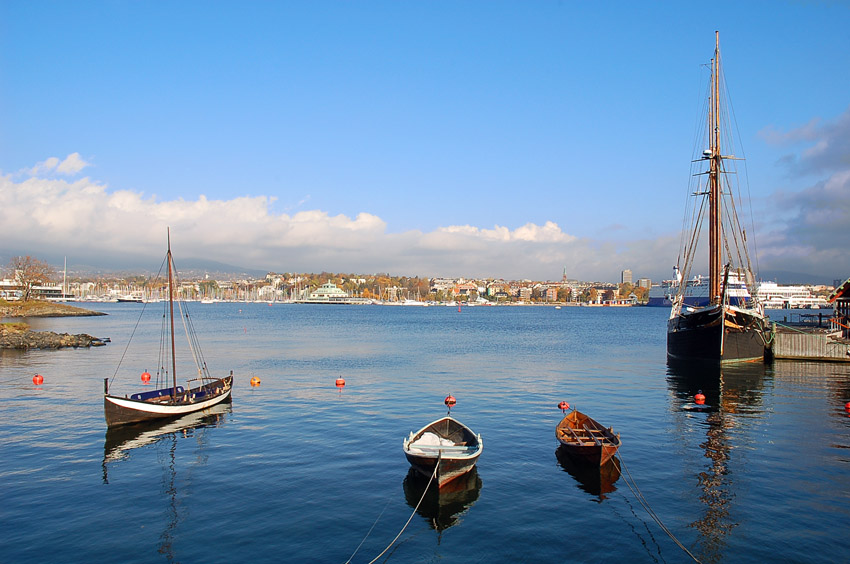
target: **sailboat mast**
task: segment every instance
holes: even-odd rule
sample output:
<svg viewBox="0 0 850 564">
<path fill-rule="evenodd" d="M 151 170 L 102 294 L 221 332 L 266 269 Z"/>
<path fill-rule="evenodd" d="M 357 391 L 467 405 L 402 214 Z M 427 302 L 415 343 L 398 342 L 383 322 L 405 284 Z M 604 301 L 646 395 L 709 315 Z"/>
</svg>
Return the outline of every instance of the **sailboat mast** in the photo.
<svg viewBox="0 0 850 564">
<path fill-rule="evenodd" d="M 172 262 L 172 255 L 170 245 L 170 228 L 168 231 L 168 248 L 167 252 L 168 272 L 169 302 L 170 327 L 171 351 L 173 386 L 172 400 L 176 402 L 177 396 L 176 371 L 175 344 L 174 328 L 173 287 Z"/>
<path fill-rule="evenodd" d="M 719 75 L 720 67 L 719 32 L 716 30 L 716 45 L 712 67 L 711 101 L 710 108 L 710 146 L 711 154 L 710 159 L 709 184 L 709 286 L 711 303 L 719 303 L 721 294 L 721 237 L 721 214 L 720 173 L 721 167 L 720 128 L 720 79 Z"/>
</svg>

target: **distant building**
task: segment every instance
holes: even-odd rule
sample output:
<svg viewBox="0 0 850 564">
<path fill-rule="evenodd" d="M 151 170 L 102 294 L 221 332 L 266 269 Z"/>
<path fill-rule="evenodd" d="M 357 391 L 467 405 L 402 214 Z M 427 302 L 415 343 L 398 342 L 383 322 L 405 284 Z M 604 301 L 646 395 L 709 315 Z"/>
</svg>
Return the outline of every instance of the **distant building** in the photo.
<svg viewBox="0 0 850 564">
<path fill-rule="evenodd" d="M 651 288 L 651 279 L 647 278 L 639 278 L 637 282 L 637 286 L 641 288 Z"/>
<path fill-rule="evenodd" d="M 632 271 L 628 269 L 621 271 L 621 283 L 623 284 L 627 283 L 631 284 L 632 282 Z"/>
</svg>

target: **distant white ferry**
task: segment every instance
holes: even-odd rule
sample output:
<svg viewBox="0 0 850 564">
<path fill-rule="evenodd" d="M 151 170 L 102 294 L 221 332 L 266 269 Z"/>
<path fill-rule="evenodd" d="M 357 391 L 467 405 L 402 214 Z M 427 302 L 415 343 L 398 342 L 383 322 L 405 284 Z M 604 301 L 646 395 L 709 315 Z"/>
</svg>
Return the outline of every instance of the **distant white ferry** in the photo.
<svg viewBox="0 0 850 564">
<path fill-rule="evenodd" d="M 307 291 L 305 296 L 300 299 L 294 300 L 298 303 L 323 304 L 370 304 L 370 300 L 364 298 L 350 297 L 346 292 L 330 282 L 329 282 L 312 291 Z"/>
<path fill-rule="evenodd" d="M 824 298 L 813 296 L 810 290 L 804 286 L 782 286 L 772 282 L 761 282 L 757 289 L 756 297 L 765 309 L 817 309 L 830 307 Z M 678 280 L 664 280 L 658 285 L 651 286 L 647 305 L 657 307 L 671 307 L 673 298 L 678 290 Z M 703 307 L 708 304 L 708 277 L 696 276 L 687 282 L 685 297 L 685 304 L 690 306 Z M 734 305 L 738 300 L 749 299 L 744 282 L 730 279 L 729 293 Z"/>
<path fill-rule="evenodd" d="M 781 286 L 773 282 L 762 282 L 759 287 L 757 293 L 759 301 L 768 309 L 812 309 L 829 308 L 828 302 L 822 297 L 813 296 L 810 290 L 804 286 Z"/>
<path fill-rule="evenodd" d="M 684 297 L 684 305 L 692 307 L 706 307 L 709 303 L 709 280 L 707 276 L 697 275 L 686 282 Z M 672 307 L 673 299 L 678 292 L 680 283 L 678 279 L 664 280 L 658 285 L 653 285 L 650 289 L 647 305 L 654 307 Z M 731 305 L 741 306 L 748 302 L 752 299 L 746 285 L 745 281 L 734 272 L 730 272 L 727 284 L 727 299 Z"/>
</svg>

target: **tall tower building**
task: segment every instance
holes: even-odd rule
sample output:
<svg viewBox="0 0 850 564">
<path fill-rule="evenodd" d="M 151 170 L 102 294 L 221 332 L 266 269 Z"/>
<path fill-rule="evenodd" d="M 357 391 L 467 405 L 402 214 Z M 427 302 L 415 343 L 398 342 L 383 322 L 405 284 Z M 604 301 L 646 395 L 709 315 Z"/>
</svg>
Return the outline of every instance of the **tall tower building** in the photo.
<svg viewBox="0 0 850 564">
<path fill-rule="evenodd" d="M 626 283 L 632 284 L 632 271 L 628 269 L 621 271 L 621 283 L 625 284 Z"/>
</svg>

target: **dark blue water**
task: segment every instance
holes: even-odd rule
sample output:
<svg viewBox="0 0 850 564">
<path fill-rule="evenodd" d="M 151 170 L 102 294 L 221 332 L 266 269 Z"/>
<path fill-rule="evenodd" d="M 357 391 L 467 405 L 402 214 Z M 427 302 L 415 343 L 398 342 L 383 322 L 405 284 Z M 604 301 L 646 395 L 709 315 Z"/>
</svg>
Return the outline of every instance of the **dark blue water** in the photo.
<svg viewBox="0 0 850 564">
<path fill-rule="evenodd" d="M 389 545 L 411 515 L 425 486 L 409 474 L 401 448 L 403 436 L 446 413 L 442 400 L 450 392 L 459 400 L 452 414 L 484 436 L 478 471 L 441 502 L 428 495 L 403 534 L 379 562 L 685 562 L 691 559 L 652 521 L 620 475 L 588 473 L 557 457 L 554 427 L 562 416 L 556 405 L 563 399 L 622 434 L 619 459 L 658 518 L 702 562 L 847 561 L 845 540 L 850 520 L 850 419 L 842 407 L 850 398 L 850 366 L 787 362 L 710 370 L 666 365 L 664 308 L 577 308 L 525 307 L 429 308 L 239 304 L 189 305 L 208 365 L 221 375 L 232 369 L 237 377 L 232 405 L 158 429 L 107 434 L 102 407 L 103 378 L 113 376 L 142 306 L 138 304 L 91 304 L 108 317 L 33 320 L 35 328 L 111 337 L 111 345 L 94 349 L 1 353 L 0 367 L 0 562 L 345 562 L 363 542 L 351 562 L 368 563 Z M 119 394 L 139 389 L 139 373 L 154 368 L 160 320 L 142 321 L 112 388 Z M 695 411 L 692 396 L 701 388 L 709 408 Z M 333 384 L 340 375 L 348 381 L 341 393 Z M 31 384 L 35 372 L 45 376 L 42 387 Z M 256 389 L 248 384 L 254 375 L 263 381 Z"/>
</svg>

